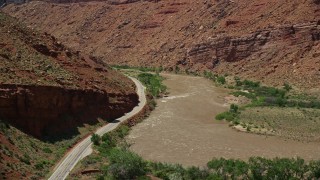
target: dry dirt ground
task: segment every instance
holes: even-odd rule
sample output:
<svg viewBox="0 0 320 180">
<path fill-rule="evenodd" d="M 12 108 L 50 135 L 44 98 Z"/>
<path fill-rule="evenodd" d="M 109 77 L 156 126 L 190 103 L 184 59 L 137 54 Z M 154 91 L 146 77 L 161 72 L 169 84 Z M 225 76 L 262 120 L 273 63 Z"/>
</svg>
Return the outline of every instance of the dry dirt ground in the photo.
<svg viewBox="0 0 320 180">
<path fill-rule="evenodd" d="M 227 123 L 214 121 L 214 118 L 217 113 L 227 110 L 229 106 L 224 102 L 224 98 L 227 94 L 224 90 L 215 87 L 213 83 L 203 78 L 197 77 L 163 74 L 167 78 L 164 82 L 168 87 L 170 92 L 169 96 L 158 100 L 158 107 L 152 112 L 150 116 L 141 123 L 134 127 L 127 138 L 128 142 L 132 143 L 131 150 L 137 153 L 147 160 L 151 160 L 172 163 L 179 163 L 186 166 L 193 165 L 204 166 L 212 157 L 239 158 L 245 160 L 252 156 L 261 156 L 270 158 L 275 157 L 294 157 L 298 156 L 308 160 L 320 158 L 319 152 L 320 148 L 319 143 L 306 143 L 289 140 L 285 140 L 278 137 L 268 137 L 249 133 L 239 132 L 229 127 Z"/>
</svg>

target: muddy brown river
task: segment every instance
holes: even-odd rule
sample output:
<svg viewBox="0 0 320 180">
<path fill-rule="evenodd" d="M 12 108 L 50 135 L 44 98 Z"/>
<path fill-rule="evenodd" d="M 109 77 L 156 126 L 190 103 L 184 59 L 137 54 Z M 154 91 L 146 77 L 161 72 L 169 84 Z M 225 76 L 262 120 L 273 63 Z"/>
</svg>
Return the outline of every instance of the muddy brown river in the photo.
<svg viewBox="0 0 320 180">
<path fill-rule="evenodd" d="M 127 138 L 128 142 L 132 144 L 131 149 L 132 150 L 148 160 L 172 163 L 178 163 L 187 166 L 194 165 L 199 166 L 203 166 L 214 157 L 235 158 L 246 160 L 250 157 L 255 156 L 259 156 L 271 158 L 276 157 L 301 157 L 307 160 L 320 159 L 320 143 L 306 143 L 286 140 L 276 137 L 269 137 L 242 132 L 239 132 L 229 127 L 227 123 L 214 120 L 215 115 L 228 109 L 229 106 L 225 104 L 224 98 L 227 94 L 225 90 L 215 87 L 212 82 L 200 77 L 185 76 L 181 75 L 164 74 L 163 76 L 167 78 L 164 82 L 167 86 L 170 93 L 168 97 L 157 100 L 157 108 L 151 113 L 149 117 L 139 124 L 134 127 Z"/>
</svg>

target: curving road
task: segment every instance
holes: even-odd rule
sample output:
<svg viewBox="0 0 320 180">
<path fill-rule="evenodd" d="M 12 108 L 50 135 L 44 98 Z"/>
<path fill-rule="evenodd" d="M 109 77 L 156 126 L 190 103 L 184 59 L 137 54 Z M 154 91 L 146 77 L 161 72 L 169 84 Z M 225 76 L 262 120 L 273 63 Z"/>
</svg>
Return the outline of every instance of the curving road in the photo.
<svg viewBox="0 0 320 180">
<path fill-rule="evenodd" d="M 91 136 L 89 136 L 76 145 L 64 158 L 57 166 L 54 171 L 54 172 L 49 179 L 50 180 L 62 180 L 66 178 L 69 174 L 70 172 L 80 160 L 89 155 L 92 153 L 92 147 Z M 121 117 L 106 125 L 100 128 L 95 133 L 101 136 L 106 133 L 113 130 L 121 123 L 132 117 L 141 111 L 146 104 L 146 97 L 144 91 L 145 87 L 136 79 L 131 77 L 129 77 L 135 84 L 137 88 L 137 93 L 139 97 L 139 104 L 130 112 Z"/>
</svg>

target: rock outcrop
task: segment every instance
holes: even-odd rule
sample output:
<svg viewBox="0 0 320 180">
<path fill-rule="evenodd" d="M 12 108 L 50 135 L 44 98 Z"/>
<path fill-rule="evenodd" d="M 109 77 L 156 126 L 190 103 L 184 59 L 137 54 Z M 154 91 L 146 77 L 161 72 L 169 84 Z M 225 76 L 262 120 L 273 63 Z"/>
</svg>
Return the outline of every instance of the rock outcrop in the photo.
<svg viewBox="0 0 320 180">
<path fill-rule="evenodd" d="M 188 72 L 200 73 L 204 70 L 220 74 L 228 74 L 259 81 L 273 85 L 281 85 L 286 82 L 301 88 L 320 88 L 319 69 L 318 57 L 319 59 L 318 23 L 320 15 L 320 8 L 316 1 L 312 0 L 231 0 L 210 0 L 200 1 L 180 0 L 179 2 L 165 1 L 151 1 L 156 3 L 142 1 L 126 4 L 112 5 L 107 1 L 84 3 L 61 4 L 57 3 L 32 2 L 19 6 L 8 6 L 3 10 L 31 26 L 52 34 L 71 47 L 96 56 L 102 57 L 104 61 L 110 64 L 137 66 L 149 66 L 162 67 L 167 70 L 177 69 Z"/>
<path fill-rule="evenodd" d="M 260 31 L 250 34 L 246 36 L 235 37 L 229 36 L 218 37 L 211 39 L 207 42 L 198 44 L 188 50 L 186 59 L 187 59 L 193 64 L 197 63 L 204 64 L 210 64 L 209 68 L 213 68 L 220 63 L 225 62 L 235 62 L 240 61 L 246 58 L 255 53 L 258 53 L 263 48 L 273 48 L 265 44 L 277 44 L 277 42 L 284 44 L 290 45 L 292 46 L 305 43 L 312 43 L 315 41 L 319 41 L 320 31 L 320 27 L 319 22 L 314 22 L 310 23 L 299 24 L 290 26 L 285 26 L 273 29 Z M 188 65 L 185 62 L 184 65 Z"/>
<path fill-rule="evenodd" d="M 51 138 L 55 136 L 63 137 L 63 134 L 69 133 L 78 133 L 77 128 L 86 124 L 93 124 L 98 122 L 98 118 L 108 121 L 112 121 L 130 111 L 137 105 L 138 101 L 134 84 L 131 80 L 108 67 L 100 58 L 90 55 L 84 55 L 78 51 L 74 51 L 66 47 L 54 37 L 46 33 L 40 33 L 24 26 L 18 23 L 12 18 L 0 13 L 0 105 L 0 118 L 13 125 L 21 130 L 38 138 Z"/>
<path fill-rule="evenodd" d="M 85 90 L 73 89 L 68 89 L 60 87 L 46 86 L 7 85 L 3 84 L 0 87 L 0 114 L 1 118 L 5 118 L 9 123 L 17 127 L 27 133 L 39 138 L 46 137 L 51 137 L 68 132 L 76 131 L 77 127 L 81 126 L 84 124 L 93 124 L 98 122 L 97 118 L 111 121 L 121 116 L 125 113 L 130 111 L 138 102 L 138 96 L 134 93 L 130 94 L 114 93 L 110 93 L 102 91 L 90 89 Z"/>
</svg>

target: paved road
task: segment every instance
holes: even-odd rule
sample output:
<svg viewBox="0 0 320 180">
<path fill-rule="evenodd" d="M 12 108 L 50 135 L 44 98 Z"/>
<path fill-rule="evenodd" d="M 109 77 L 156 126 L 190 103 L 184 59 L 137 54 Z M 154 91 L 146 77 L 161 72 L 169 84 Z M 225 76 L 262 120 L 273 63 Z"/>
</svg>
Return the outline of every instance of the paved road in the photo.
<svg viewBox="0 0 320 180">
<path fill-rule="evenodd" d="M 80 160 L 89 155 L 92 153 L 92 147 L 91 136 L 89 136 L 76 145 L 64 158 L 56 168 L 54 172 L 49 179 L 50 180 L 62 180 L 64 179 L 68 176 L 70 172 Z M 96 131 L 96 135 L 97 134 L 101 136 L 106 133 L 113 130 L 114 129 L 122 122 L 132 117 L 138 113 L 142 110 L 146 103 L 146 99 L 144 91 L 144 87 L 137 79 L 129 77 L 135 84 L 137 88 L 137 93 L 139 97 L 139 104 L 130 112 L 110 123 L 102 127 Z"/>
</svg>

